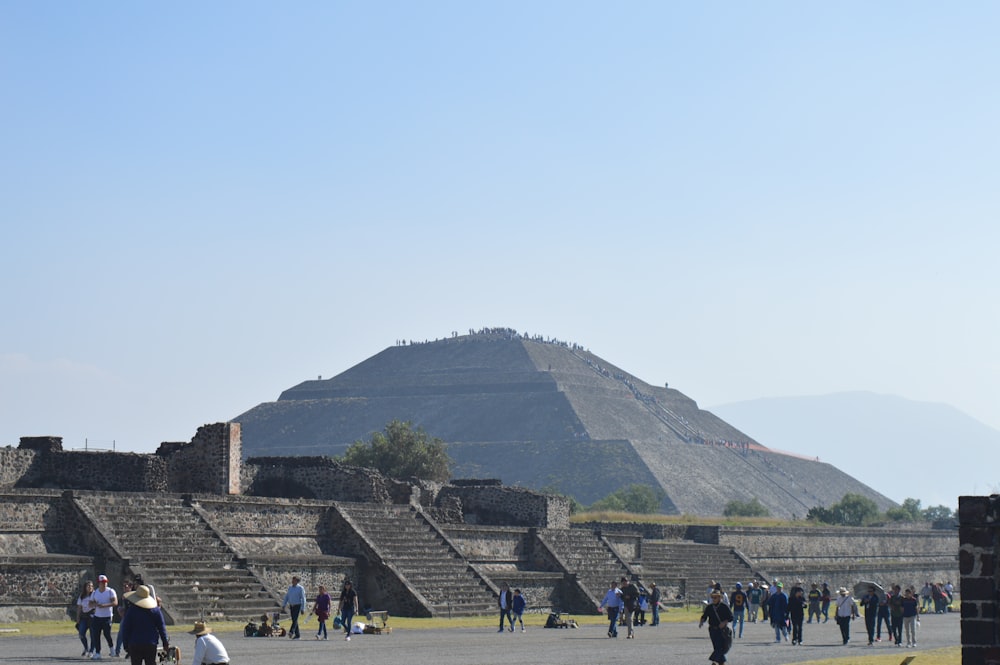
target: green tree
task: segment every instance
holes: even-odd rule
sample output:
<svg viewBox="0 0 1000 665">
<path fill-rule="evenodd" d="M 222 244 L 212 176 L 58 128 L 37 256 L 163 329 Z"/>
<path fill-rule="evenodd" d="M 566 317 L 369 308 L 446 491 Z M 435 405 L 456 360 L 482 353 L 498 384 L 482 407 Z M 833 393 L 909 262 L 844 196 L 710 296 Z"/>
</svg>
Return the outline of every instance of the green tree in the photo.
<svg viewBox="0 0 1000 665">
<path fill-rule="evenodd" d="M 771 515 L 769 511 L 755 496 L 751 501 L 745 502 L 734 500 L 728 502 L 725 507 L 723 514 L 727 517 L 766 517 Z"/>
<path fill-rule="evenodd" d="M 843 496 L 841 501 L 827 508 L 815 507 L 809 510 L 806 518 L 829 524 L 849 526 L 861 526 L 877 519 L 880 514 L 876 503 L 872 500 L 858 494 L 848 493 Z"/>
<path fill-rule="evenodd" d="M 375 432 L 369 441 L 360 440 L 353 443 L 340 459 L 345 462 L 354 465 L 375 468 L 389 477 L 398 478 L 414 477 L 426 480 L 445 482 L 451 477 L 450 468 L 451 461 L 447 454 L 443 440 L 429 437 L 421 427 L 414 428 L 411 422 L 394 420 L 386 425 L 384 432 Z"/>
<path fill-rule="evenodd" d="M 892 521 L 901 522 L 915 522 L 924 519 L 919 499 L 906 498 L 900 507 L 888 509 L 885 514 L 886 518 Z"/>
<path fill-rule="evenodd" d="M 945 519 L 950 519 L 954 517 L 954 512 L 947 506 L 939 505 L 937 506 L 930 506 L 923 511 L 923 518 L 929 521 L 933 521 Z"/>
<path fill-rule="evenodd" d="M 641 514 L 649 514 L 658 512 L 663 498 L 663 490 L 640 484 L 632 484 L 613 493 L 599 500 L 590 506 L 590 510 L 599 511 L 610 511 L 627 512 Z"/>
</svg>

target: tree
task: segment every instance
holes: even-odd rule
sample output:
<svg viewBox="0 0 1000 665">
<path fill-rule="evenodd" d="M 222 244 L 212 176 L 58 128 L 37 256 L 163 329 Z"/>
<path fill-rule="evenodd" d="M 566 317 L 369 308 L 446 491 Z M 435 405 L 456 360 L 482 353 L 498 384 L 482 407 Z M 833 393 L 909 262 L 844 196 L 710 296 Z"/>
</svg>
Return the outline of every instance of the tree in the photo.
<svg viewBox="0 0 1000 665">
<path fill-rule="evenodd" d="M 440 439 L 429 437 L 421 427 L 414 428 L 411 422 L 394 420 L 386 425 L 384 432 L 375 432 L 369 441 L 356 441 L 348 448 L 340 459 L 349 464 L 374 468 L 386 475 L 395 478 L 415 477 L 426 480 L 445 482 L 451 477 L 450 468 L 451 461 L 446 452 L 444 442 Z"/>
<path fill-rule="evenodd" d="M 769 511 L 755 496 L 751 501 L 745 502 L 734 500 L 728 502 L 725 507 L 723 513 L 727 517 L 766 517 L 771 515 Z"/>
<path fill-rule="evenodd" d="M 946 519 L 950 519 L 954 517 L 954 512 L 947 506 L 939 505 L 926 508 L 923 512 L 923 518 L 929 521 L 933 521 Z"/>
<path fill-rule="evenodd" d="M 807 519 L 812 519 L 823 523 L 848 526 L 861 526 L 874 520 L 879 516 L 878 508 L 874 501 L 858 494 L 848 493 L 843 496 L 841 501 L 827 508 L 817 507 L 810 509 L 807 515 Z"/>
<path fill-rule="evenodd" d="M 641 514 L 649 514 L 658 512 L 663 498 L 663 490 L 640 484 L 632 484 L 613 493 L 599 500 L 590 506 L 591 511 L 606 511 L 627 512 Z"/>
<path fill-rule="evenodd" d="M 906 498 L 900 507 L 888 509 L 885 514 L 886 518 L 892 521 L 901 522 L 915 522 L 924 519 L 920 499 Z"/>
</svg>

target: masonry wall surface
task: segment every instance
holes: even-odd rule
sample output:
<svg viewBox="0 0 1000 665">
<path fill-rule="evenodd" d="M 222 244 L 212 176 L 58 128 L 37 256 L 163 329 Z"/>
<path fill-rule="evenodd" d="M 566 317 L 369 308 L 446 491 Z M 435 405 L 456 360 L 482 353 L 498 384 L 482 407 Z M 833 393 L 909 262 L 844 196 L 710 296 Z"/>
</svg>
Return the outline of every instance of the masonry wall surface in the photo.
<svg viewBox="0 0 1000 665">
<path fill-rule="evenodd" d="M 1000 494 L 987 497 L 959 497 L 959 537 L 960 541 L 959 560 L 961 575 L 961 618 L 962 665 L 1000 665 Z"/>
</svg>

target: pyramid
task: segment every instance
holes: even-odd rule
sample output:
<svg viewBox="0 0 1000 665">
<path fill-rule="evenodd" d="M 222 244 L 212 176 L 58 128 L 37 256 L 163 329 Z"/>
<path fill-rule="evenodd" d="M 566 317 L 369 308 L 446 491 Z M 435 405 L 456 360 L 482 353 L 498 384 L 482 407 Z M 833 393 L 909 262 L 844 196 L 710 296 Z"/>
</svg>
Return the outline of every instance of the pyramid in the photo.
<svg viewBox="0 0 1000 665">
<path fill-rule="evenodd" d="M 728 502 L 758 500 L 776 517 L 803 518 L 811 507 L 832 505 L 849 492 L 871 498 L 882 511 L 896 504 L 830 464 L 792 454 L 772 450 L 697 405 L 695 401 L 673 388 L 652 386 L 575 344 L 520 335 L 510 329 L 490 329 L 430 342 L 397 344 L 330 379 L 305 381 L 284 391 L 275 402 L 262 403 L 232 420 L 241 423 L 244 456 L 339 456 L 356 440 L 367 439 L 393 419 L 408 421 L 446 442 L 455 477 L 499 478 L 504 484 L 564 493 L 587 505 L 635 482 L 663 490 L 663 513 L 720 516 Z"/>
</svg>

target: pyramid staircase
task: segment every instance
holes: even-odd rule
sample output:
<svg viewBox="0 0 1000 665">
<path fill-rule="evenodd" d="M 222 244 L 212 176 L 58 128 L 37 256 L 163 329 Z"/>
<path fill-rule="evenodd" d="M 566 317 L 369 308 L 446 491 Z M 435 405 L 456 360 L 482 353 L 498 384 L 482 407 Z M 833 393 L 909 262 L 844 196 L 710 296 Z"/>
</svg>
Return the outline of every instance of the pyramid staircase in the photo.
<svg viewBox="0 0 1000 665">
<path fill-rule="evenodd" d="M 738 581 L 745 583 L 759 578 L 745 561 L 737 555 L 733 549 L 724 546 L 683 541 L 643 541 L 642 562 L 644 577 L 652 581 L 659 579 L 686 579 L 687 594 L 691 600 L 700 600 L 712 581 L 717 581 L 728 591 Z"/>
<path fill-rule="evenodd" d="M 402 582 L 414 590 L 432 616 L 476 616 L 493 612 L 495 603 L 493 591 L 487 583 L 469 564 L 430 518 L 410 505 L 396 505 L 338 502 L 337 506 L 351 521 L 355 529 L 386 562 L 390 562 Z"/>
<path fill-rule="evenodd" d="M 593 600 L 597 603 L 601 601 L 611 582 L 619 580 L 623 576 L 631 578 L 632 571 L 613 549 L 597 534 L 587 529 L 574 529 L 539 529 L 539 539 L 551 552 L 557 556 L 566 570 L 577 572 L 577 580 Z"/>
<path fill-rule="evenodd" d="M 141 572 L 146 583 L 152 585 L 162 601 L 163 609 L 175 623 L 189 623 L 195 620 L 241 620 L 277 609 L 278 602 L 199 515 L 179 497 L 162 496 L 155 498 L 132 499 L 126 496 L 77 496 L 75 500 L 94 525 L 128 562 L 133 573 Z"/>
</svg>

